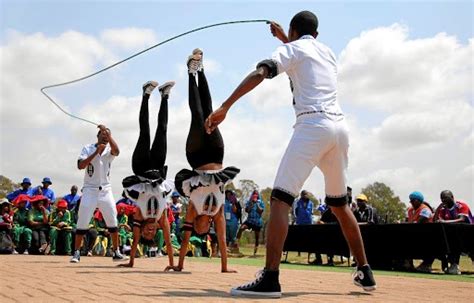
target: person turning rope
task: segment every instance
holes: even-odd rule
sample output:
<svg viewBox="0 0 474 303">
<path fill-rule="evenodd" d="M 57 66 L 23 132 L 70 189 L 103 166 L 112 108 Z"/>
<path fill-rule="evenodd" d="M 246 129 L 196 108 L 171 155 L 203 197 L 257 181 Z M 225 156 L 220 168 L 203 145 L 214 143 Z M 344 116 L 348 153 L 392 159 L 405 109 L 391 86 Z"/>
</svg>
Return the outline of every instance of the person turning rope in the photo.
<svg viewBox="0 0 474 303">
<path fill-rule="evenodd" d="M 279 167 L 271 195 L 270 218 L 267 227 L 267 242 L 266 265 L 254 281 L 231 289 L 231 295 L 255 295 L 267 297 L 281 297 L 281 287 L 279 281 L 279 267 L 281 255 L 288 230 L 288 214 L 295 199 L 315 166 L 322 171 L 325 181 L 326 203 L 337 217 L 349 247 L 357 262 L 357 270 L 353 278 L 353 282 L 367 291 L 373 290 L 377 287 L 367 261 L 360 231 L 354 216 L 347 204 L 346 181 L 349 141 L 347 124 L 337 100 L 337 68 L 336 57 L 328 47 L 316 40 L 318 24 L 318 19 L 311 11 L 301 11 L 292 18 L 287 36 L 280 25 L 272 21 L 270 27 L 272 34 L 284 43 L 273 53 L 272 57 L 257 64 L 256 70 L 249 74 L 222 105 L 206 119 L 206 130 L 211 134 L 225 118 L 230 107 L 241 97 L 256 87 L 266 78 L 273 78 L 285 71 L 289 77 L 293 96 L 293 105 L 296 115 L 296 121 L 293 134 Z"/>
</svg>

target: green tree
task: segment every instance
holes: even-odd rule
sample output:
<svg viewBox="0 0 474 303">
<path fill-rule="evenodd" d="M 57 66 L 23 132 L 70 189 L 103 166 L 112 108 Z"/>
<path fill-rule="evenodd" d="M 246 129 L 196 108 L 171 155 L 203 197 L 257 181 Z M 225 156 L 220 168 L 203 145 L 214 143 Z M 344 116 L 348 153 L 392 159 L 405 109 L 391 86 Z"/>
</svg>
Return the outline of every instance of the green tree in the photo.
<svg viewBox="0 0 474 303">
<path fill-rule="evenodd" d="M 15 189 L 20 187 L 20 185 L 13 182 L 13 181 L 6 177 L 2 175 L 0 175 L 0 198 L 5 198 L 7 194 L 15 190 Z"/>
<path fill-rule="evenodd" d="M 380 182 L 376 182 L 370 185 L 369 185 L 362 189 L 362 193 L 366 195 L 368 199 L 370 205 L 376 208 L 382 222 L 389 223 L 393 223 L 399 221 L 403 221 L 405 217 L 405 212 L 406 208 L 405 204 L 401 202 L 400 198 L 396 196 L 391 188 L 385 184 Z"/>
</svg>

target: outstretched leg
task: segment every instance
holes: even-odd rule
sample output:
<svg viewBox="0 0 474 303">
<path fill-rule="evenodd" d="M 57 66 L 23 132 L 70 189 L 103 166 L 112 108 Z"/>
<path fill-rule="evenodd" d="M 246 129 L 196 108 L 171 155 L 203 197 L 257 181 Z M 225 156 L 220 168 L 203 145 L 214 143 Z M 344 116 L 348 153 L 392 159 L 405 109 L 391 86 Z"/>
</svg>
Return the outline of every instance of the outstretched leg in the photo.
<svg viewBox="0 0 474 303">
<path fill-rule="evenodd" d="M 191 167 L 195 169 L 210 163 L 222 164 L 224 152 L 224 145 L 222 137 L 218 129 L 209 135 L 206 133 L 204 125 L 205 120 L 212 111 L 212 102 L 206 78 L 202 71 L 198 71 L 199 88 L 195 76 L 190 71 L 189 78 L 189 104 L 192 116 L 191 125 L 186 144 L 186 155 Z M 191 66 L 193 64 L 187 64 Z"/>
<path fill-rule="evenodd" d="M 168 113 L 168 105 L 169 93 L 172 87 L 174 86 L 175 82 L 166 82 L 165 84 L 159 87 L 159 89 L 161 96 L 161 104 L 160 109 L 158 115 L 158 123 L 157 128 L 152 146 L 150 153 L 150 168 L 159 170 L 164 175 L 161 177 L 165 178 L 164 166 L 166 158 L 167 150 L 167 135 Z"/>
<path fill-rule="evenodd" d="M 140 132 L 138 140 L 134 151 L 132 157 L 132 169 L 135 175 L 143 175 L 144 172 L 150 169 L 150 138 L 149 115 L 149 111 L 148 106 L 150 95 L 152 91 L 158 84 L 158 83 L 154 81 L 150 81 L 145 83 L 143 87 L 143 93 L 141 106 L 139 116 L 139 120 Z"/>
</svg>

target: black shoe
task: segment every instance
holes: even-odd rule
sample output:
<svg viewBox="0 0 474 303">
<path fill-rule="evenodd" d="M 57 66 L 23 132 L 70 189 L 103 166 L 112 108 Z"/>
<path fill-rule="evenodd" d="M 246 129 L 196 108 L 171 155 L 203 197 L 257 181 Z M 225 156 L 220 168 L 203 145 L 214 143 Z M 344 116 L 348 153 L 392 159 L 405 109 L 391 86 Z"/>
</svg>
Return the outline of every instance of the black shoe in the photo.
<svg viewBox="0 0 474 303">
<path fill-rule="evenodd" d="M 230 293 L 234 296 L 255 296 L 271 298 L 281 298 L 281 287 L 279 281 L 279 271 L 270 271 L 263 269 L 257 273 L 255 280 L 251 282 L 231 289 Z"/>
<path fill-rule="evenodd" d="M 358 286 L 363 288 L 366 291 L 372 291 L 376 289 L 376 283 L 373 274 L 369 265 L 368 264 L 361 267 L 357 267 L 356 271 L 353 275 L 353 280 L 354 284 Z"/>
</svg>

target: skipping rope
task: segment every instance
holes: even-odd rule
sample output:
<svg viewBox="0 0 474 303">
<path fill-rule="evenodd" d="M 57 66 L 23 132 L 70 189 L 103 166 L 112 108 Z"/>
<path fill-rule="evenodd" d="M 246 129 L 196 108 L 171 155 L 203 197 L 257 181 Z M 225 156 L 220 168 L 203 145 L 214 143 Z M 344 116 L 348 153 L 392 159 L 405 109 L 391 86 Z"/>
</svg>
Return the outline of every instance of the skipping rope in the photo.
<svg viewBox="0 0 474 303">
<path fill-rule="evenodd" d="M 267 20 L 259 19 L 257 20 L 248 20 L 232 21 L 213 24 L 197 28 L 191 30 L 175 36 L 161 42 L 128 57 L 111 65 L 97 71 L 93 73 L 74 80 L 69 81 L 57 84 L 50 85 L 40 88 L 41 92 L 60 110 L 65 114 L 73 118 L 98 126 L 99 124 L 94 122 L 77 116 L 70 113 L 66 111 L 47 94 L 45 90 L 50 88 L 62 86 L 78 82 L 89 78 L 99 74 L 108 70 L 131 59 L 162 45 L 180 37 L 202 30 L 214 27 L 225 25 L 247 23 L 257 23 L 264 22 L 268 24 L 272 21 Z"/>
</svg>

